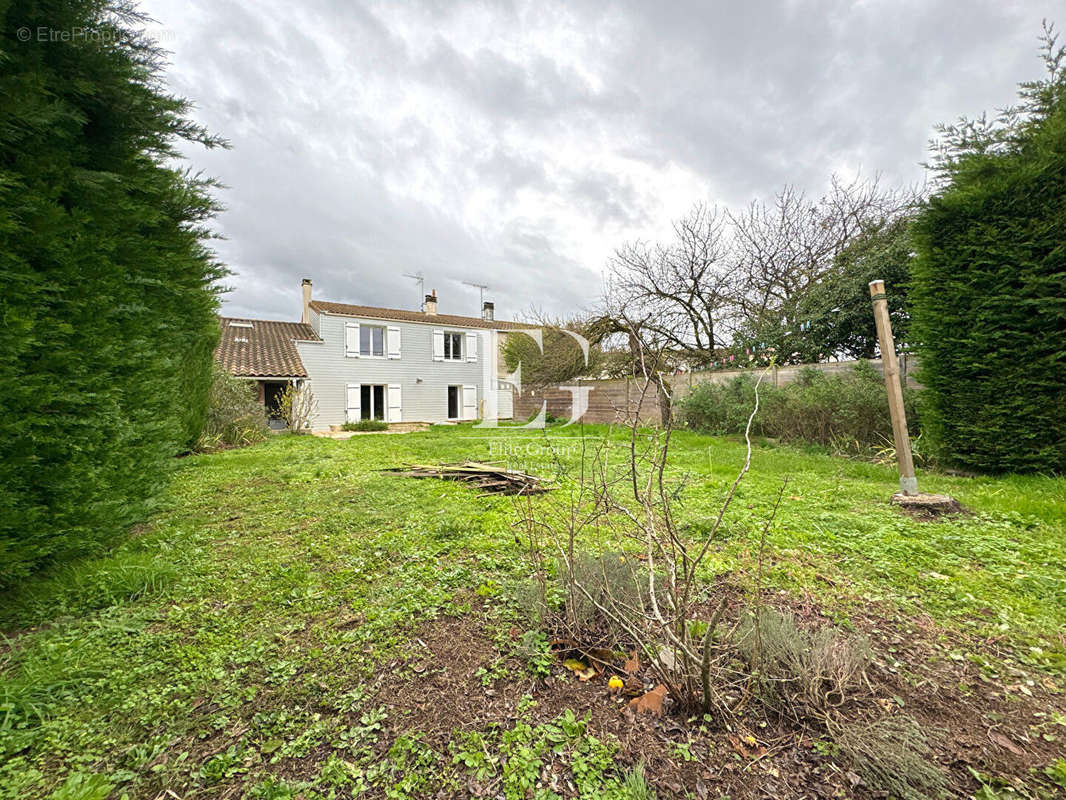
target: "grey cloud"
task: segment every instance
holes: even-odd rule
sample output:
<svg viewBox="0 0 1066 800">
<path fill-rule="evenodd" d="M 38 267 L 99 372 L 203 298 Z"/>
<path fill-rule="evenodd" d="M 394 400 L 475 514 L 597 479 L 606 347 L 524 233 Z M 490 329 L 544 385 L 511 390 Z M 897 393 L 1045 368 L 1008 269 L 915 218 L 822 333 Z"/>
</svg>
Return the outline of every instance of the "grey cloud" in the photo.
<svg viewBox="0 0 1066 800">
<path fill-rule="evenodd" d="M 420 269 L 442 294 L 442 310 L 476 313 L 477 293 L 460 281 L 488 282 L 501 318 L 535 305 L 558 315 L 595 302 L 606 253 L 627 238 L 653 238 L 671 222 L 663 214 L 701 200 L 739 205 L 790 182 L 818 194 L 835 168 L 883 174 L 887 182 L 917 181 L 933 124 L 1010 103 L 1017 82 L 1037 75 L 1036 41 L 1040 20 L 1054 10 L 1035 2 L 839 2 L 812 4 L 775 0 L 740 3 L 565 3 L 418 3 L 309 1 L 296 10 L 276 0 L 251 5 L 227 0 L 145 0 L 144 8 L 168 34 L 163 43 L 174 51 L 167 81 L 196 104 L 195 117 L 234 145 L 226 152 L 189 151 L 190 163 L 225 182 L 219 254 L 235 271 L 225 308 L 232 313 L 294 318 L 300 277 L 314 277 L 317 295 L 343 301 L 412 307 L 417 289 L 401 273 Z"/>
</svg>

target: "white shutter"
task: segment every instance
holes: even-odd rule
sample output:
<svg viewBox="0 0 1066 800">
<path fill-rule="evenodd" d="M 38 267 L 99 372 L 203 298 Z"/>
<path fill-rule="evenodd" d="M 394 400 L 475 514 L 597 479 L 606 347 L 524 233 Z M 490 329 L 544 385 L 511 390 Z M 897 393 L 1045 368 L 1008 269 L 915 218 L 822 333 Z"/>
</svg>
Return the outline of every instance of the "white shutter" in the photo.
<svg viewBox="0 0 1066 800">
<path fill-rule="evenodd" d="M 444 330 L 433 330 L 433 342 L 432 357 L 434 361 L 444 361 Z"/>
<path fill-rule="evenodd" d="M 345 353 L 347 357 L 358 357 L 360 349 L 360 327 L 358 322 L 347 322 L 345 325 Z"/>
<path fill-rule="evenodd" d="M 471 420 L 476 419 L 477 413 L 477 387 L 474 385 L 464 385 L 462 388 L 462 399 L 463 405 L 461 419 L 466 420 Z"/>
<path fill-rule="evenodd" d="M 389 327 L 387 330 L 387 353 L 389 359 L 401 359 L 401 332 L 399 327 Z"/>
<path fill-rule="evenodd" d="M 466 332 L 466 344 L 467 362 L 477 362 L 478 358 L 478 334 L 475 332 Z"/>
<path fill-rule="evenodd" d="M 402 422 L 401 384 L 389 384 L 387 388 L 387 404 L 388 408 L 387 413 L 387 421 L 390 423 Z"/>
<path fill-rule="evenodd" d="M 351 422 L 357 422 L 360 418 L 360 384 L 347 384 L 346 391 L 346 421 Z"/>
</svg>

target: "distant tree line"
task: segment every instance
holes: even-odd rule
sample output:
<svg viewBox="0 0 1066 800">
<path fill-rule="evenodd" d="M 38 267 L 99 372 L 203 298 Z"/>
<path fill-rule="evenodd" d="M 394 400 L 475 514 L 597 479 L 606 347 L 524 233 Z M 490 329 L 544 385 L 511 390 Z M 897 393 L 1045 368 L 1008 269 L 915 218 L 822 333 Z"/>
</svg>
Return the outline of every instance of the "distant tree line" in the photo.
<svg viewBox="0 0 1066 800">
<path fill-rule="evenodd" d="M 34 0 L 3 6 L 0 51 L 0 315 L 0 360 L 0 588 L 56 560 L 100 548 L 147 515 L 162 493 L 175 456 L 197 438 L 205 419 L 212 355 L 218 334 L 216 284 L 225 272 L 207 246 L 207 223 L 216 210 L 210 181 L 181 169 L 177 143 L 194 142 L 211 148 L 224 143 L 187 119 L 188 103 L 162 89 L 163 52 L 141 33 L 145 20 L 127 3 L 90 0 Z M 76 31 L 67 41 L 38 35 L 39 30 Z"/>
</svg>

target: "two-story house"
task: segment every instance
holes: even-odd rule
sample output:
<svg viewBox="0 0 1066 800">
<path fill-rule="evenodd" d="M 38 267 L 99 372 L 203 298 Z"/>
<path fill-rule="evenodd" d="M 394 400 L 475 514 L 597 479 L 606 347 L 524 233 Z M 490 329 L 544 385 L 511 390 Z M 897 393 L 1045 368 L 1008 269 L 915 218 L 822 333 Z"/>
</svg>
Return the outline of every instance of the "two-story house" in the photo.
<svg viewBox="0 0 1066 800">
<path fill-rule="evenodd" d="M 312 299 L 312 280 L 304 279 L 302 286 L 303 309 L 300 323 L 249 319 L 221 318 L 222 338 L 215 355 L 220 364 L 234 374 L 257 382 L 260 399 L 272 410 L 287 383 L 308 383 L 318 404 L 312 427 L 316 431 L 363 419 L 379 419 L 389 423 L 410 422 L 437 423 L 485 418 L 509 419 L 512 415 L 511 387 L 499 384 L 503 368 L 500 353 L 505 331 L 532 327 L 524 324 L 494 320 L 493 304 L 485 301 L 481 318 L 438 313 L 436 292 L 426 296 L 423 310 L 416 311 L 345 304 Z"/>
</svg>

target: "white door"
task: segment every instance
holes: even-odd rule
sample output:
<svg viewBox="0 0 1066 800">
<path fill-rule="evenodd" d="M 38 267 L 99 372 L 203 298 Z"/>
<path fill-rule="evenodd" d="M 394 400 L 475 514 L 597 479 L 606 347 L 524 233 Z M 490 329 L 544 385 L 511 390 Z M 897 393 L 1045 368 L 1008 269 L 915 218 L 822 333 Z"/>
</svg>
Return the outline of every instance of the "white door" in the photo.
<svg viewBox="0 0 1066 800">
<path fill-rule="evenodd" d="M 346 420 L 349 422 L 358 422 L 360 418 L 360 384 L 347 384 L 346 391 Z"/>
<path fill-rule="evenodd" d="M 388 406 L 387 415 L 387 421 L 390 423 L 402 422 L 401 384 L 388 384 L 387 391 L 388 396 L 387 401 Z"/>
<path fill-rule="evenodd" d="M 463 405 L 461 418 L 464 420 L 471 420 L 476 419 L 477 413 L 477 387 L 474 385 L 464 385 L 462 388 L 462 395 Z"/>
</svg>

